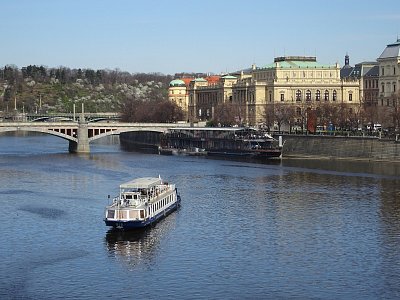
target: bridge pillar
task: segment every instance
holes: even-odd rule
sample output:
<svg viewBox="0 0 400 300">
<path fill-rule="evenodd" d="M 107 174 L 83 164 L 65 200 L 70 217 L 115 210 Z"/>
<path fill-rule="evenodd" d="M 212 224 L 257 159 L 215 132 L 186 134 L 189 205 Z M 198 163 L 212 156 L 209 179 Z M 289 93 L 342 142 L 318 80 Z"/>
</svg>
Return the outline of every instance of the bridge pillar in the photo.
<svg viewBox="0 0 400 300">
<path fill-rule="evenodd" d="M 78 123 L 77 137 L 78 141 L 77 143 L 73 141 L 70 141 L 69 146 L 69 150 L 70 152 L 81 153 L 90 153 L 90 149 L 88 133 L 88 123 L 81 119 L 80 119 Z"/>
</svg>

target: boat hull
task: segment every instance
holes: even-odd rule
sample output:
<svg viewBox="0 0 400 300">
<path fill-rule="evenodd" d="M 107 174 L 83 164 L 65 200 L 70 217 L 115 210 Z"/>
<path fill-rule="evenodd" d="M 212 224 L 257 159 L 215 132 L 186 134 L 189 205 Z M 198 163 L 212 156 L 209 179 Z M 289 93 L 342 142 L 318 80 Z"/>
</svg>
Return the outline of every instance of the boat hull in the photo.
<svg viewBox="0 0 400 300">
<path fill-rule="evenodd" d="M 145 220 L 112 220 L 104 219 L 106 226 L 111 226 L 117 229 L 125 230 L 128 229 L 133 229 L 144 228 L 149 226 L 157 222 L 165 217 L 169 214 L 176 210 L 177 210 L 180 205 L 181 200 L 179 194 L 177 197 L 177 201 L 172 204 L 164 209 L 164 210 L 153 217 L 149 218 Z"/>
<path fill-rule="evenodd" d="M 269 150 L 251 151 L 247 151 L 224 149 L 226 150 L 208 150 L 207 152 L 209 156 L 213 156 L 232 157 L 245 157 L 260 158 L 264 158 L 268 159 L 271 158 L 280 158 L 283 151 L 279 150 Z"/>
</svg>

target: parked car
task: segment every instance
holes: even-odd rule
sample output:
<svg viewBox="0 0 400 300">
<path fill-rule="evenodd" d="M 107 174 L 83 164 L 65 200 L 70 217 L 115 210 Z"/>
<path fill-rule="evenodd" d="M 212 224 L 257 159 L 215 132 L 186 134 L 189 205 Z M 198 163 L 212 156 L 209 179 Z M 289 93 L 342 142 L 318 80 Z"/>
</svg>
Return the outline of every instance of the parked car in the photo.
<svg viewBox="0 0 400 300">
<path fill-rule="evenodd" d="M 367 126 L 367 130 L 377 131 L 381 131 L 382 129 L 382 125 L 378 123 L 376 124 L 368 124 Z"/>
</svg>

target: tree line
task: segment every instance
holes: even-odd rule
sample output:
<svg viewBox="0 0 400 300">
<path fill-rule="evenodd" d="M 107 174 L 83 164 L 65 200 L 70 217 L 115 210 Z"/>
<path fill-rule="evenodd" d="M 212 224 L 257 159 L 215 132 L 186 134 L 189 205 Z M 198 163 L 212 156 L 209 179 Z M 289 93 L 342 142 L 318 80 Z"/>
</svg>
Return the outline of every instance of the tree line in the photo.
<svg viewBox="0 0 400 300">
<path fill-rule="evenodd" d="M 357 131 L 365 129 L 372 124 L 381 124 L 388 130 L 395 131 L 400 129 L 400 91 L 390 97 L 383 100 L 383 105 L 373 105 L 369 102 L 363 103 L 358 107 L 344 103 L 338 103 L 323 102 L 316 104 L 303 102 L 295 105 L 278 103 L 272 104 L 264 104 L 261 108 L 261 117 L 264 127 L 269 131 L 273 129 L 280 131 L 284 128 L 290 132 L 295 131 L 299 131 L 303 132 L 308 131 L 315 132 L 318 125 L 326 129 L 330 126 L 333 128 L 344 131 Z M 238 104 L 231 102 L 216 104 L 213 117 L 208 123 L 211 126 L 225 126 L 242 125 L 247 122 L 244 117 L 244 113 L 246 109 L 245 105 Z"/>
<path fill-rule="evenodd" d="M 29 78 L 41 83 L 48 83 L 55 79 L 63 84 L 74 83 L 78 79 L 83 79 L 92 84 L 113 84 L 120 83 L 133 84 L 138 82 L 157 81 L 167 85 L 173 78 L 171 75 L 165 75 L 161 73 L 131 73 L 117 69 L 112 70 L 106 69 L 99 70 L 87 69 L 71 69 L 67 67 L 49 68 L 43 66 L 29 65 L 20 69 L 14 65 L 7 65 L 0 69 L 0 79 L 7 81 L 9 84 L 14 85 L 19 83 L 25 79 Z"/>
<path fill-rule="evenodd" d="M 44 66 L 30 65 L 20 68 L 14 65 L 7 65 L 0 69 L 0 112 L 13 112 L 16 105 L 18 113 L 22 111 L 31 113 L 72 112 L 74 104 L 79 104 L 84 103 L 86 112 L 120 112 L 124 121 L 160 121 L 173 121 L 180 117 L 182 113 L 175 104 L 171 103 L 167 100 L 169 82 L 173 79 L 173 76 L 159 73 L 129 73 L 118 69 L 112 70 L 106 69 L 100 70 L 62 67 L 50 68 Z"/>
</svg>

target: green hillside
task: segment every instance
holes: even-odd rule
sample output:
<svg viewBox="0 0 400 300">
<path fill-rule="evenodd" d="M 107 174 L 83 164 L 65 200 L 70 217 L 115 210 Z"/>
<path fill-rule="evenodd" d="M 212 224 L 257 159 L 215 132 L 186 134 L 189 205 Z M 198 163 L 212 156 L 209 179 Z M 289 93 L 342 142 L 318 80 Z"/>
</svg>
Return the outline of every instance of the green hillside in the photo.
<svg viewBox="0 0 400 300">
<path fill-rule="evenodd" d="M 20 69 L 15 66 L 8 65 L 0 69 L 0 111 L 6 112 L 13 112 L 16 104 L 18 111 L 33 113 L 72 112 L 74 103 L 78 110 L 84 102 L 86 112 L 122 112 L 125 103 L 132 101 L 160 101 L 166 99 L 168 84 L 173 76 L 156 73 L 147 74 L 139 73 L 132 74 L 118 70 L 70 69 L 65 67 L 51 68 L 31 65 Z"/>
</svg>

